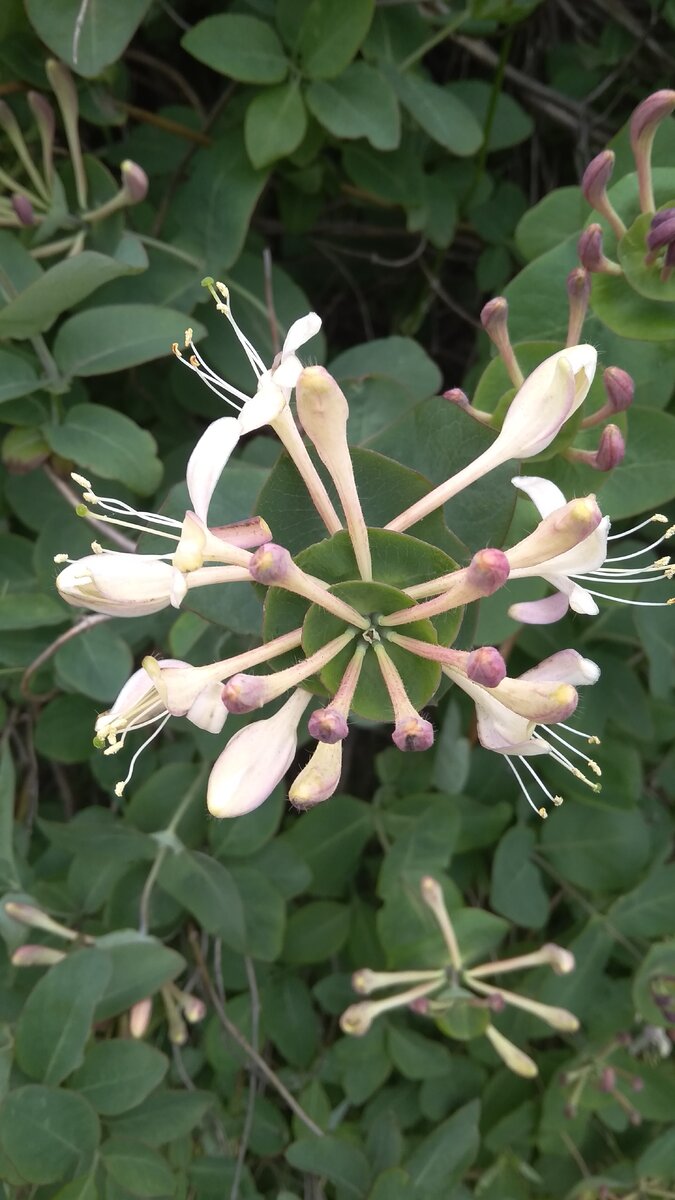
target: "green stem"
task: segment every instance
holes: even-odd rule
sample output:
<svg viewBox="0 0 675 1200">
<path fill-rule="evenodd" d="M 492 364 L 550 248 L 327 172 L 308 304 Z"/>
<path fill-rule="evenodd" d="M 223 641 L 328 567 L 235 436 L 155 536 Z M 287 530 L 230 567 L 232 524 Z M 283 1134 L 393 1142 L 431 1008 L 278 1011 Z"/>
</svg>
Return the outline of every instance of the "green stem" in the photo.
<svg viewBox="0 0 675 1200">
<path fill-rule="evenodd" d="M 398 64 L 398 70 L 403 73 L 419 61 L 432 49 L 457 30 L 470 15 L 470 10 L 466 8 L 445 25 L 434 35 L 416 49 L 402 62 Z"/>
<path fill-rule="evenodd" d="M 150 904 L 153 890 L 163 864 L 170 850 L 170 846 L 166 844 L 160 844 L 156 855 L 145 882 L 141 895 L 139 905 L 139 931 L 144 934 L 148 932 Z M 169 824 L 162 832 L 167 837 L 174 836 L 182 818 L 192 802 L 198 788 L 202 786 L 205 770 L 202 765 L 192 785 L 188 790 L 176 810 Z"/>
</svg>

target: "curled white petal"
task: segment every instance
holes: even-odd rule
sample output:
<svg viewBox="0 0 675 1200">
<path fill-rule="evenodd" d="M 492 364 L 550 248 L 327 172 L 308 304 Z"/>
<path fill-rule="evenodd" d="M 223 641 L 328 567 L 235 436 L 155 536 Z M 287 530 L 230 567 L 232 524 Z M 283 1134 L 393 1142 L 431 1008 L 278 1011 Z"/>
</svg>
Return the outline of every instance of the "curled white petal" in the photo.
<svg viewBox="0 0 675 1200">
<path fill-rule="evenodd" d="M 221 474 L 243 432 L 239 418 L 223 416 L 209 425 L 195 446 L 188 462 L 186 474 L 186 482 L 193 510 L 202 521 L 206 522 L 210 501 Z"/>
</svg>

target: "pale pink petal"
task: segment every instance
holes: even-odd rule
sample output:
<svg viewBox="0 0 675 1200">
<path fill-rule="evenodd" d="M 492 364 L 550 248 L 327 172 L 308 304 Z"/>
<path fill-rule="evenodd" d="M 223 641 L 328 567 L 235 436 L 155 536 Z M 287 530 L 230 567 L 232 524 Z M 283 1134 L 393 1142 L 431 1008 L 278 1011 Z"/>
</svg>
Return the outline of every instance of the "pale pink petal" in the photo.
<svg viewBox="0 0 675 1200">
<path fill-rule="evenodd" d="M 196 444 L 188 462 L 186 473 L 186 482 L 193 510 L 200 519 L 206 523 L 210 501 L 221 474 L 240 438 L 242 431 L 238 418 L 230 417 L 222 417 L 210 424 Z"/>
<path fill-rule="evenodd" d="M 269 376 L 260 383 L 256 395 L 246 402 L 237 420 L 239 435 L 251 432 L 275 420 L 286 405 L 287 399 L 282 389 Z"/>
<path fill-rule="evenodd" d="M 318 314 L 311 312 L 293 322 L 289 329 L 283 344 L 282 357 L 284 358 L 294 353 L 311 338 L 319 332 L 322 322 Z"/>
<path fill-rule="evenodd" d="M 508 615 L 513 619 L 525 624 L 550 624 L 558 621 L 568 612 L 569 604 L 567 596 L 562 592 L 556 591 L 555 593 L 542 599 L 512 604 L 508 610 Z"/>
<path fill-rule="evenodd" d="M 515 476 L 511 481 L 514 486 L 526 494 L 535 505 L 543 519 L 557 509 L 565 506 L 566 502 L 565 496 L 558 486 L 548 479 L 531 476 Z"/>
<path fill-rule="evenodd" d="M 591 660 L 584 658 L 572 647 L 555 653 L 520 676 L 520 680 L 557 681 L 564 682 L 577 686 L 596 683 L 600 676 L 600 668 Z"/>
</svg>

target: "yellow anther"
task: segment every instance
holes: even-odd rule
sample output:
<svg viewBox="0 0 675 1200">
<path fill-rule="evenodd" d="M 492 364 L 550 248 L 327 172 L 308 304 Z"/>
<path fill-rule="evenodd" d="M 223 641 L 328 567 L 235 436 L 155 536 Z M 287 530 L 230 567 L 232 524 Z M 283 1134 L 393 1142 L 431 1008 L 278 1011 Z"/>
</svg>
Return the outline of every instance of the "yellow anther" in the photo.
<svg viewBox="0 0 675 1200">
<path fill-rule="evenodd" d="M 601 739 L 596 735 L 592 735 L 587 739 L 589 744 L 597 745 L 601 745 Z"/>
<path fill-rule="evenodd" d="M 543 807 L 542 807 L 538 809 L 538 814 L 542 819 L 546 819 L 548 818 L 548 814 L 545 808 Z"/>
<path fill-rule="evenodd" d="M 185 332 L 185 342 L 184 342 L 186 349 L 192 343 L 193 339 L 193 329 L 190 327 L 188 327 Z"/>
<path fill-rule="evenodd" d="M 87 489 L 91 489 L 92 485 L 88 479 L 81 475 L 73 472 L 71 476 L 74 482 Z"/>
<path fill-rule="evenodd" d="M 660 513 L 655 513 L 650 519 L 657 522 L 662 523 L 668 523 L 668 517 Z"/>
<path fill-rule="evenodd" d="M 598 763 L 591 759 L 587 759 L 587 766 L 598 776 L 602 776 L 602 771 Z"/>
<path fill-rule="evenodd" d="M 171 346 L 172 353 L 178 358 L 182 358 L 182 353 L 177 342 L 173 342 Z"/>
<path fill-rule="evenodd" d="M 69 556 L 65 553 L 59 553 L 54 556 L 53 561 L 57 564 L 63 563 L 69 561 Z"/>
<path fill-rule="evenodd" d="M 562 796 L 554 796 L 552 800 L 554 806 L 559 807 L 563 804 L 564 800 Z"/>
</svg>

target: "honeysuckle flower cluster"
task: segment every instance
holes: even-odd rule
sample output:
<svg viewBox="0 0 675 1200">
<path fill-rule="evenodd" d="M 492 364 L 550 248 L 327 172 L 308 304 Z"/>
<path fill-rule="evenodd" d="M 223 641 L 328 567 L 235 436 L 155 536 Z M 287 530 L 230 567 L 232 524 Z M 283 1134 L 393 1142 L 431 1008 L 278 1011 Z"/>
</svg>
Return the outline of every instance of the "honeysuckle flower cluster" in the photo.
<svg viewBox="0 0 675 1200">
<path fill-rule="evenodd" d="M 267 589 L 266 609 L 285 604 L 302 615 L 297 626 L 224 660 L 198 667 L 176 660 L 147 657 L 96 725 L 96 743 L 109 755 L 121 751 L 129 733 L 151 729 L 144 746 L 157 736 L 171 717 L 185 717 L 203 730 L 220 735 L 229 713 L 247 714 L 282 700 L 280 707 L 240 729 L 226 744 L 210 773 L 207 804 L 213 815 L 227 818 L 252 811 L 269 796 L 296 758 L 300 725 L 304 718 L 315 747 L 289 789 L 290 802 L 302 810 L 328 799 L 338 787 L 350 712 L 391 721 L 393 744 L 405 752 L 423 752 L 434 743 L 433 724 L 421 710 L 432 700 L 444 675 L 475 703 L 480 744 L 505 758 L 533 810 L 543 817 L 562 797 L 551 791 L 530 761 L 544 756 L 596 791 L 601 770 L 582 747 L 599 739 L 567 724 L 578 703 L 578 688 L 596 683 L 599 668 L 571 647 L 560 651 L 517 678 L 509 677 L 501 652 L 490 645 L 462 651 L 451 646 L 465 605 L 497 592 L 509 579 L 539 578 L 555 589 L 550 597 L 511 606 L 515 620 L 544 623 L 558 620 L 569 608 L 584 615 L 597 612 L 596 597 L 618 598 L 597 590 L 596 584 L 639 583 L 671 574 L 668 558 L 641 568 L 615 566 L 637 555 L 606 558 L 610 524 L 592 494 L 568 500 L 552 482 L 535 476 L 514 475 L 513 485 L 533 501 L 541 518 L 532 533 L 508 549 L 483 548 L 462 568 L 434 548 L 434 562 L 447 560 L 447 570 L 440 575 L 421 567 L 415 580 L 396 588 L 378 582 L 378 554 L 428 554 L 431 548 L 408 534 L 424 518 L 499 465 L 540 456 L 584 403 L 596 370 L 594 347 L 574 342 L 547 358 L 525 378 L 508 335 L 506 302 L 499 297 L 484 309 L 483 321 L 517 389 L 498 429 L 492 416 L 475 411 L 461 392 L 450 396 L 477 419 L 495 426 L 497 436 L 475 460 L 377 530 L 366 526 L 347 441 L 348 403 L 337 383 L 322 366 L 302 366 L 297 352 L 321 327 L 313 312 L 292 323 L 279 354 L 268 369 L 234 318 L 226 285 L 204 281 L 248 357 L 255 381 L 250 396 L 218 377 L 198 351 L 188 329 L 184 351 L 174 344 L 176 358 L 238 412 L 215 420 L 200 438 L 187 464 L 186 481 L 191 507 L 182 520 L 138 510 L 114 498 L 97 495 L 88 480 L 74 476 L 84 492 L 80 513 L 170 542 L 169 549 L 150 554 L 112 552 L 93 542 L 91 555 L 66 565 L 55 582 L 68 603 L 113 616 L 139 616 L 180 605 L 194 588 L 245 580 Z M 213 492 L 241 435 L 269 424 L 282 442 L 326 527 L 328 538 L 296 561 L 283 545 L 284 533 L 255 516 L 221 528 L 208 525 Z M 589 419 L 594 424 L 631 401 L 633 385 L 626 373 L 612 367 L 604 373 L 608 403 Z M 353 561 L 353 581 L 336 583 L 312 572 L 313 553 L 318 549 L 325 567 L 327 549 Z M 300 425 L 334 485 L 342 512 L 338 514 L 306 446 L 291 405 L 293 394 Z M 570 285 L 570 340 L 581 330 L 587 288 Z M 132 774 L 141 746 L 115 790 L 121 795 Z M 641 554 L 648 553 L 674 530 L 669 529 Z"/>
<path fill-rule="evenodd" d="M 435 1021 L 447 1036 L 453 1036 L 453 1019 L 458 1020 L 464 1038 L 470 1028 L 473 1036 L 486 1036 L 497 1054 L 511 1071 L 523 1077 L 532 1078 L 538 1074 L 535 1062 L 499 1030 L 492 1018 L 510 1005 L 537 1017 L 552 1030 L 561 1033 L 575 1033 L 579 1027 L 578 1019 L 566 1009 L 541 1003 L 491 982 L 493 976 L 547 965 L 559 976 L 574 970 L 574 956 L 567 950 L 554 944 L 546 944 L 536 951 L 506 959 L 468 966 L 463 956 L 439 882 L 427 875 L 421 879 L 420 893 L 435 919 L 445 943 L 447 960 L 434 969 L 397 971 L 372 971 L 366 968 L 356 971 L 352 978 L 353 989 L 359 994 L 369 996 L 378 991 L 390 991 L 384 998 L 359 1001 L 347 1008 L 339 1020 L 344 1033 L 359 1036 L 365 1035 L 380 1015 L 398 1009 L 407 1009 Z"/>
<path fill-rule="evenodd" d="M 675 209 L 667 207 L 657 211 L 655 202 L 652 159 L 653 142 L 659 126 L 675 109 L 675 90 L 663 89 L 649 96 L 636 107 L 630 122 L 630 143 L 636 166 L 640 215 L 651 218 L 644 223 L 644 266 L 654 269 L 654 277 L 667 284 L 675 264 Z M 586 168 L 581 183 L 583 194 L 590 205 L 607 223 L 619 244 L 628 232 L 626 225 L 611 200 L 607 190 L 613 174 L 615 157 L 613 150 L 605 149 L 593 158 Z M 624 265 L 605 255 L 602 225 L 594 221 L 583 232 L 577 245 L 580 263 L 589 272 L 613 276 L 624 276 Z"/>
<path fill-rule="evenodd" d="M 56 134 L 56 116 L 51 102 L 39 92 L 27 91 L 27 102 L 34 120 L 39 144 L 39 161 L 35 157 L 10 106 L 0 99 L 0 130 L 6 137 L 16 158 L 16 166 L 0 170 L 0 227 L 40 230 L 43 225 L 50 230 L 63 229 L 65 236 L 54 241 L 37 240 L 32 250 L 34 257 L 43 258 L 65 252 L 71 254 L 78 253 L 84 245 L 87 225 L 93 225 L 114 213 L 143 201 L 148 191 L 148 177 L 139 165 L 129 160 L 123 161 L 120 168 L 121 182 L 118 191 L 104 202 L 91 206 L 88 201 L 89 187 L 78 127 L 79 108 L 77 90 L 71 74 L 63 63 L 51 58 L 46 64 L 46 73 L 59 108 L 75 185 L 77 213 L 63 215 L 55 226 L 55 216 L 63 202 L 63 190 L 56 177 L 54 158 Z"/>
</svg>

